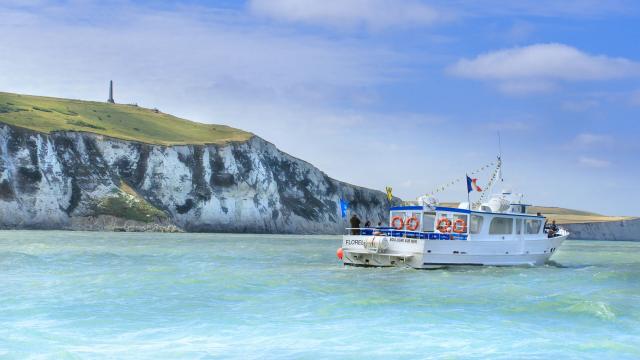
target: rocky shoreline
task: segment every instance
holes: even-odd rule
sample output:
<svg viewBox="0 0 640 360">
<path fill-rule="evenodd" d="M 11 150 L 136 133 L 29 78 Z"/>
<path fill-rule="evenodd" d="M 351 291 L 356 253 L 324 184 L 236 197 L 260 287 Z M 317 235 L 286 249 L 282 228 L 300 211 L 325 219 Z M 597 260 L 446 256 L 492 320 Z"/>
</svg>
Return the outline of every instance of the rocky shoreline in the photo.
<svg viewBox="0 0 640 360">
<path fill-rule="evenodd" d="M 68 228 L 65 230 L 82 231 L 95 231 L 118 232 L 152 232 L 173 233 L 184 232 L 183 230 L 167 221 L 151 222 L 149 223 L 140 221 L 125 219 L 109 215 L 98 215 L 100 216 L 77 217 L 72 218 Z"/>
</svg>

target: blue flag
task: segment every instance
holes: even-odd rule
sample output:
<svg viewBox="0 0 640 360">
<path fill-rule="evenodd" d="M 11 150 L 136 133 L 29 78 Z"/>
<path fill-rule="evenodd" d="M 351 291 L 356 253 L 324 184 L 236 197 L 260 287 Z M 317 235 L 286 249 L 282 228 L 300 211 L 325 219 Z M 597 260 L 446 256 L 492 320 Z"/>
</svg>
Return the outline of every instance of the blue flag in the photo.
<svg viewBox="0 0 640 360">
<path fill-rule="evenodd" d="M 346 218 L 347 216 L 347 212 L 349 204 L 349 202 L 341 198 L 340 201 L 340 206 L 342 217 L 342 218 Z"/>
</svg>

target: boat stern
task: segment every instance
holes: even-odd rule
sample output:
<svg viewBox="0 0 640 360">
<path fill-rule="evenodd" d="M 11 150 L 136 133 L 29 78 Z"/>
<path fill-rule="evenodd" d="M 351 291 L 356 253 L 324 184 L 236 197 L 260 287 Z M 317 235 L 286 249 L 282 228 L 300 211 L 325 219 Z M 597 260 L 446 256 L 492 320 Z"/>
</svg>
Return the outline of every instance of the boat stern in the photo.
<svg viewBox="0 0 640 360">
<path fill-rule="evenodd" d="M 419 239 L 397 238 L 384 235 L 343 235 L 342 247 L 338 251 L 338 256 L 342 260 L 345 265 L 381 267 L 400 266 L 420 267 L 422 256 L 422 244 L 418 244 Z"/>
</svg>

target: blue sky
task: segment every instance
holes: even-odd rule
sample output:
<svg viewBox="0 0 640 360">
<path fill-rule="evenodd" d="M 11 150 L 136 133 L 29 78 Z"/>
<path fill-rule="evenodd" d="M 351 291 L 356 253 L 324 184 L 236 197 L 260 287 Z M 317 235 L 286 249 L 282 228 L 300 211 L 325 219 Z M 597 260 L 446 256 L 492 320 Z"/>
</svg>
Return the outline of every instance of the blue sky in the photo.
<svg viewBox="0 0 640 360">
<path fill-rule="evenodd" d="M 116 81 L 116 101 L 152 107 L 201 122 L 222 123 L 248 130 L 272 142 L 285 151 L 310 162 L 339 180 L 379 189 L 391 184 L 396 195 L 410 200 L 493 160 L 498 151 L 496 131 L 502 132 L 505 186 L 524 194 L 528 203 L 575 208 L 615 215 L 640 215 L 639 171 L 640 57 L 640 3 L 626 0 L 578 1 L 524 0 L 508 4 L 495 0 L 420 1 L 416 0 L 363 0 L 135 1 L 119 0 L 89 1 L 0 0 L 0 91 L 105 101 L 109 79 Z M 436 196 L 441 200 L 463 200 L 466 196 L 463 184 Z M 478 174 L 480 186 L 491 174 Z"/>
</svg>

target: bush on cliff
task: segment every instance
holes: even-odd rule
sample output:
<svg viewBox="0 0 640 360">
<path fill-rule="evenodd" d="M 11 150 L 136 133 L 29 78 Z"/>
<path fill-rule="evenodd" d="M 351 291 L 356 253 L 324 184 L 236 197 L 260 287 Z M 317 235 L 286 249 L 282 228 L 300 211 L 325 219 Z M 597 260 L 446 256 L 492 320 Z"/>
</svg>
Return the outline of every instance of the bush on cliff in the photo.
<svg viewBox="0 0 640 360">
<path fill-rule="evenodd" d="M 167 215 L 163 212 L 150 204 L 145 200 L 139 196 L 129 187 L 123 183 L 120 190 L 116 190 L 113 194 L 105 197 L 99 200 L 96 207 L 96 215 L 110 215 L 130 220 L 134 220 L 144 222 L 153 222 L 157 220 L 163 220 L 167 219 Z"/>
</svg>

